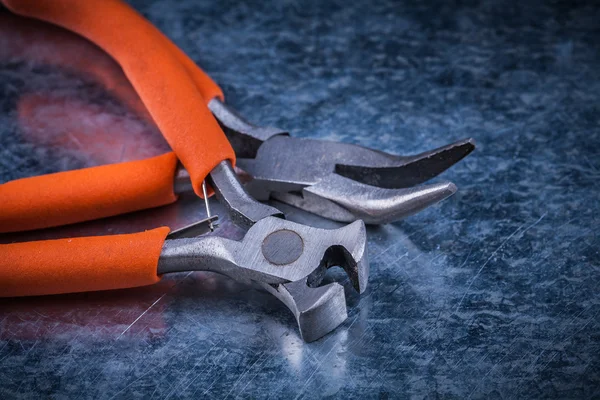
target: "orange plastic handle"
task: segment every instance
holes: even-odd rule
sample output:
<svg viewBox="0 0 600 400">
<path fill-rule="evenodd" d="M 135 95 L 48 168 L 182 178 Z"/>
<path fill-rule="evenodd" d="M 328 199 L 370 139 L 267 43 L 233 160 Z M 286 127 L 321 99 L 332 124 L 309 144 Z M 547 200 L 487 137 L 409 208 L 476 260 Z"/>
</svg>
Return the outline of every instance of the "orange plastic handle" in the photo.
<svg viewBox="0 0 600 400">
<path fill-rule="evenodd" d="M 17 14 L 47 21 L 73 31 L 91 40 L 114 58 L 121 66 L 165 138 L 190 174 L 195 193 L 202 195 L 201 185 L 205 178 L 216 165 L 227 158 L 235 164 L 235 154 L 225 135 L 207 107 L 207 103 L 197 86 L 198 82 L 191 78 L 187 68 L 181 63 L 174 52 L 165 45 L 165 38 L 149 23 L 134 10 L 119 0 L 85 1 L 75 0 L 1 0 L 4 5 Z"/>
<path fill-rule="evenodd" d="M 170 228 L 163 227 L 141 233 L 120 235 L 51 240 L 0 245 L 0 297 L 29 296 L 128 288 L 153 284 L 160 280 L 157 271 L 158 261 L 165 238 Z"/>
<path fill-rule="evenodd" d="M 101 218 L 172 203 L 178 198 L 174 193 L 174 178 L 178 160 L 172 152 L 145 160 L 106 165 L 15 180 L 0 185 L 0 232 L 14 232 L 56 226 Z"/>
</svg>

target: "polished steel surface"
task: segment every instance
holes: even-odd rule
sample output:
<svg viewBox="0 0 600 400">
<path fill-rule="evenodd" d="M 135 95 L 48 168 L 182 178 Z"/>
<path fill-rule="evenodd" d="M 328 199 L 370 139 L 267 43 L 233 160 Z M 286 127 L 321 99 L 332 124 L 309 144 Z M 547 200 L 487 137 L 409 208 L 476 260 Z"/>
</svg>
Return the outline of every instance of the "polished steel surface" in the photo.
<svg viewBox="0 0 600 400">
<path fill-rule="evenodd" d="M 368 224 L 384 224 L 403 219 L 439 202 L 454 194 L 457 189 L 453 183 L 447 182 L 436 183 L 412 188 L 390 189 L 368 186 L 336 174 L 331 174 L 318 183 L 310 186 L 304 187 L 300 193 L 290 192 L 271 192 L 271 198 L 336 221 L 345 222 L 351 222 L 359 219 Z"/>
<path fill-rule="evenodd" d="M 594 399 L 600 397 L 600 212 L 598 179 L 600 168 L 600 60 L 598 56 L 600 7 L 592 2 L 561 2 L 482 0 L 478 2 L 402 1 L 353 2 L 333 0 L 306 2 L 155 1 L 131 0 L 132 4 L 168 35 L 223 87 L 227 102 L 253 121 L 291 129 L 294 136 L 352 143 L 396 154 L 417 154 L 466 137 L 476 137 L 479 149 L 440 176 L 461 188 L 454 196 L 397 223 L 367 227 L 370 266 L 369 287 L 359 296 L 342 270 L 330 268 L 323 284 L 339 281 L 345 291 L 348 318 L 333 332 L 310 344 L 301 339 L 293 314 L 273 295 L 213 272 L 169 273 L 156 285 L 136 289 L 29 298 L 0 299 L 0 398 L 114 399 L 259 399 L 389 399 L 400 398 L 449 399 Z M 77 36 L 60 35 L 18 21 L 12 25 L 0 16 L 0 58 L 14 51 L 18 54 L 0 65 L 0 181 L 160 154 L 169 148 L 153 128 L 117 100 L 122 81 L 115 80 L 109 91 L 75 73 L 29 61 L 20 56 L 36 40 L 35 55 L 84 60 L 102 72 L 119 66 Z M 206 217 L 203 201 L 187 192 L 175 204 L 129 215 L 38 232 L 0 236 L 3 243 L 21 240 L 141 231 L 163 225 L 178 228 Z M 273 203 L 291 220 L 328 229 L 343 225 L 281 203 Z M 222 218 L 219 234 L 240 241 L 246 233 L 225 218 L 227 212 L 211 198 L 211 210 Z"/>
</svg>

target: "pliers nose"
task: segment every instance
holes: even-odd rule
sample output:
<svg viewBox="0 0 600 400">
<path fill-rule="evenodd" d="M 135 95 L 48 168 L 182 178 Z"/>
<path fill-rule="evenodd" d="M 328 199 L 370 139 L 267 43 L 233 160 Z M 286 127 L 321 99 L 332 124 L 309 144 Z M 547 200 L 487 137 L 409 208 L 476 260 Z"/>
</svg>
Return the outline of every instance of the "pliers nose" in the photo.
<svg viewBox="0 0 600 400">
<path fill-rule="evenodd" d="M 332 174 L 317 184 L 304 188 L 300 193 L 288 192 L 275 192 L 270 194 L 272 198 L 279 201 L 313 213 L 332 220 L 343 222 L 351 222 L 361 218 L 366 224 L 384 224 L 400 220 L 416 213 L 454 194 L 457 190 L 456 185 L 450 182 L 445 182 L 421 186 L 416 188 L 386 189 L 363 184 L 335 174 Z"/>
<path fill-rule="evenodd" d="M 180 79 L 189 83 L 183 87 L 185 94 L 177 98 L 203 100 L 181 107 L 183 103 L 174 99 L 165 103 L 162 96 L 151 96 L 154 101 L 148 105 L 160 118 L 154 118 L 178 156 L 189 171 L 186 179 L 191 182 L 191 186 L 200 196 L 203 179 L 217 162 L 225 158 L 232 160 L 237 156 L 237 165 L 254 178 L 248 185 L 247 190 L 258 199 L 265 200 L 272 198 L 333 220 L 348 222 L 361 219 L 370 224 L 393 222 L 420 211 L 450 196 L 457 190 L 454 184 L 446 182 L 414 187 L 438 175 L 475 149 L 473 139 L 467 139 L 410 157 L 394 155 L 356 145 L 290 137 L 286 131 L 274 128 L 256 126 L 246 121 L 224 103 L 221 90 L 208 76 L 158 31 L 144 24 L 133 33 L 152 36 L 175 56 L 176 62 L 173 71 L 183 73 Z M 140 87 L 161 94 L 163 88 L 154 86 L 152 79 L 140 79 Z M 171 122 L 191 117 L 194 122 L 185 127 Z M 213 121 L 213 114 L 227 135 L 228 142 Z M 196 128 L 206 130 L 201 136 L 190 131 Z M 201 154 L 195 149 L 208 147 L 212 150 Z M 174 110 L 167 110 L 166 104 L 179 104 Z M 204 143 L 203 137 L 213 138 L 212 143 Z M 123 57 L 136 59 L 126 52 Z M 28 8 L 17 1 L 15 6 Z M 195 118 L 200 110 L 203 118 Z M 141 104 L 137 109 L 145 109 Z"/>
<path fill-rule="evenodd" d="M 452 182 L 444 182 L 414 187 L 438 175 L 468 155 L 475 147 L 474 140 L 469 138 L 432 150 L 411 156 L 399 156 L 352 144 L 290 137 L 286 132 L 275 128 L 260 128 L 242 119 L 237 113 L 217 99 L 213 99 L 208 105 L 223 127 L 238 156 L 238 166 L 252 176 L 253 180 L 247 184 L 247 190 L 256 198 L 262 200 L 274 199 L 333 220 L 348 222 L 360 219 L 369 224 L 381 224 L 399 220 L 422 210 L 454 194 L 458 190 Z"/>
</svg>

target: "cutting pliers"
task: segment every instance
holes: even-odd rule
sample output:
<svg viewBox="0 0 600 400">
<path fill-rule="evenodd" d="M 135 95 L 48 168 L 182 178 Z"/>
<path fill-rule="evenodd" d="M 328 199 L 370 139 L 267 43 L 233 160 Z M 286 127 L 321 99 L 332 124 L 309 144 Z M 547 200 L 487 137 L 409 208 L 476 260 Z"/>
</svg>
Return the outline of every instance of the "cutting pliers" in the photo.
<svg viewBox="0 0 600 400">
<path fill-rule="evenodd" d="M 174 152 L 150 159 L 17 180 L 0 186 L 4 206 L 0 212 L 0 231 L 19 231 L 82 221 L 174 202 L 177 192 L 188 185 L 203 199 L 213 190 L 228 209 L 234 222 L 250 228 L 242 242 L 210 237 L 165 240 L 168 227 L 136 234 L 11 244 L 1 247 L 0 284 L 4 295 L 44 294 L 138 286 L 155 282 L 159 274 L 184 270 L 209 269 L 240 279 L 254 281 L 280 298 L 295 314 L 304 337 L 309 341 L 329 331 L 346 318 L 342 287 L 334 284 L 318 287 L 328 267 L 342 265 L 359 293 L 365 290 L 368 272 L 364 223 L 359 221 L 339 230 L 327 232 L 281 220 L 279 210 L 256 201 L 242 188 L 233 171 L 237 153 L 240 166 L 254 178 L 246 187 L 262 201 L 272 197 L 326 217 L 349 222 L 361 218 L 372 223 L 392 221 L 418 211 L 452 194 L 457 189 L 450 183 L 409 188 L 440 173 L 474 149 L 469 139 L 414 157 L 399 157 L 353 145 L 291 138 L 283 130 L 254 127 L 225 105 L 221 89 L 197 66 L 153 26 L 121 1 L 84 2 L 72 0 L 0 0 L 13 12 L 59 25 L 86 37 L 111 55 L 120 65 L 153 120 Z"/>
<path fill-rule="evenodd" d="M 319 286 L 328 268 L 340 265 L 360 293 L 365 290 L 368 279 L 365 226 L 362 220 L 335 230 L 318 229 L 284 220 L 281 211 L 257 201 L 247 194 L 234 172 L 235 155 L 229 143 L 190 76 L 180 65 L 170 48 L 156 38 L 154 28 L 123 3 L 113 0 L 93 3 L 68 0 L 56 1 L 1 1 L 16 13 L 52 22 L 85 35 L 112 55 L 120 64 L 156 124 L 175 152 L 149 159 L 95 167 L 17 180 L 0 185 L 2 203 L 0 231 L 9 232 L 72 223 L 165 204 L 175 200 L 181 172 L 185 166 L 185 180 L 199 196 L 207 198 L 207 183 L 228 211 L 232 220 L 249 230 L 240 242 L 216 236 L 181 238 L 168 237 L 169 227 L 163 227 L 140 233 L 26 242 L 0 245 L 0 297 L 39 295 L 133 287 L 156 283 L 164 273 L 203 270 L 218 272 L 238 280 L 254 283 L 278 297 L 296 316 L 302 337 L 308 341 L 321 337 L 346 319 L 345 294 L 338 282 Z"/>
<path fill-rule="evenodd" d="M 119 61 L 149 110 L 153 119 L 186 168 L 179 171 L 180 182 L 186 181 L 186 173 L 191 176 L 192 186 L 198 195 L 202 179 L 219 158 L 234 159 L 233 150 L 238 157 L 237 166 L 253 177 L 247 185 L 248 192 L 259 200 L 275 199 L 334 220 L 349 222 L 360 219 L 373 224 L 395 221 L 417 212 L 453 194 L 457 188 L 450 181 L 414 187 L 436 176 L 470 153 L 474 148 L 474 140 L 467 139 L 413 156 L 398 156 L 351 144 L 308 139 L 293 138 L 281 129 L 257 127 L 246 121 L 225 103 L 222 91 L 215 82 L 155 27 L 126 5 L 115 0 L 100 3 L 92 2 L 80 2 L 74 6 L 71 1 L 64 0 L 53 2 L 50 13 L 42 10 L 46 1 L 38 2 L 5 0 L 6 4 L 18 13 L 58 24 L 74 31 L 92 40 Z M 143 69 L 139 59 L 148 60 L 162 68 L 170 79 L 149 83 L 135 69 Z M 82 19 L 76 23 L 68 16 L 89 14 L 91 9 L 111 17 L 111 25 L 100 25 L 92 20 Z M 203 154 L 194 151 L 198 144 L 190 137 L 220 137 L 215 143 L 205 142 Z M 183 114 L 196 114 L 194 129 L 176 123 Z M 164 106 L 179 95 L 187 100 L 172 107 Z M 227 144 L 213 119 L 207 116 L 212 113 L 229 139 Z M 162 51 L 172 54 L 168 62 L 155 49 L 162 46 Z M 127 43 L 137 43 L 133 46 L 124 46 L 120 37 L 128 37 Z"/>
</svg>

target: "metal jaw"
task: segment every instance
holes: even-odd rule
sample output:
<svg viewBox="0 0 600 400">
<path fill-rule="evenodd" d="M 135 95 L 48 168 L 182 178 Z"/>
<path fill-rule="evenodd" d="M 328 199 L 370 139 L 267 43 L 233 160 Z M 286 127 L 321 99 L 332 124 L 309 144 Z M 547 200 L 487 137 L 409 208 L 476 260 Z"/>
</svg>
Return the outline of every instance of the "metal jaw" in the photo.
<svg viewBox="0 0 600 400">
<path fill-rule="evenodd" d="M 347 318 L 345 297 L 343 287 L 337 283 L 319 286 L 328 268 L 338 266 L 343 267 L 356 290 L 362 294 L 367 285 L 369 268 L 366 251 L 366 233 L 364 223 L 359 221 L 335 230 L 319 229 L 275 218 L 284 216 L 279 210 L 259 202 L 247 194 L 228 161 L 223 161 L 212 170 L 208 179 L 220 202 L 225 205 L 232 221 L 244 228 L 249 228 L 243 240 L 236 241 L 216 236 L 189 238 L 195 232 L 207 232 L 212 222 L 211 218 L 174 232 L 166 239 L 159 261 L 158 274 L 194 270 L 203 270 L 221 273 L 239 281 L 254 283 L 276 296 L 293 312 L 299 325 L 301 336 L 307 341 L 316 340 L 334 329 Z M 176 187 L 186 187 L 189 177 L 181 168 L 176 176 Z"/>
<path fill-rule="evenodd" d="M 232 166 L 229 161 L 225 160 L 218 164 L 210 173 L 207 179 L 211 185 L 219 201 L 225 206 L 232 221 L 237 225 L 246 229 L 258 221 L 266 217 L 271 216 L 283 217 L 283 213 L 275 208 L 259 202 L 250 196 L 239 181 Z M 192 187 L 189 174 L 180 163 L 177 169 L 174 184 L 174 190 L 177 194 L 193 190 Z M 193 225 L 207 226 L 215 220 L 209 216 L 205 224 L 201 221 Z M 187 234 L 188 226 L 181 229 L 186 232 L 185 237 L 190 237 L 193 235 Z M 208 203 L 207 204 L 207 212 L 209 212 Z M 202 228 L 198 228 L 200 233 Z M 184 237 L 182 233 L 179 237 Z M 204 193 L 205 198 L 208 196 Z"/>
<path fill-rule="evenodd" d="M 261 200 L 272 198 L 328 218 L 344 222 L 362 219 L 367 223 L 377 224 L 395 221 L 415 213 L 452 195 L 456 190 L 456 185 L 446 182 L 414 187 L 438 175 L 473 151 L 475 145 L 473 139 L 467 139 L 413 156 L 398 156 L 352 144 L 289 137 L 286 132 L 273 128 L 259 128 L 245 121 L 240 116 L 217 99 L 213 99 L 208 106 L 224 128 L 238 156 L 238 166 L 253 177 L 246 187 L 251 196 Z"/>
<path fill-rule="evenodd" d="M 364 222 L 357 221 L 342 228 L 331 230 L 315 228 L 268 216 L 254 224 L 240 242 L 216 236 L 207 236 L 188 239 L 166 240 L 159 259 L 158 274 L 193 270 L 214 271 L 244 282 L 254 282 L 280 299 L 295 315 L 302 337 L 309 342 L 317 339 L 334 329 L 347 318 L 345 297 L 343 287 L 337 283 L 319 286 L 328 268 L 338 265 L 345 270 L 356 290 L 361 294 L 366 288 L 369 270 L 366 248 L 366 232 Z"/>
<path fill-rule="evenodd" d="M 226 207 L 231 220 L 239 226 L 246 229 L 264 218 L 271 216 L 283 217 L 283 213 L 277 209 L 257 201 L 249 195 L 239 181 L 229 161 L 222 161 L 209 174 L 208 180 L 212 187 L 219 202 Z"/>
</svg>

